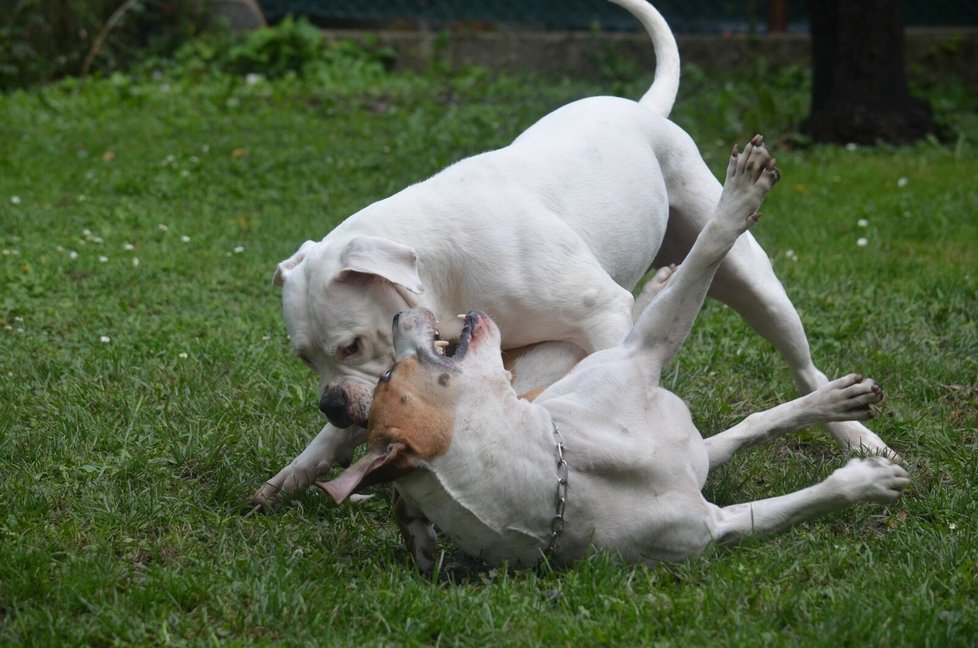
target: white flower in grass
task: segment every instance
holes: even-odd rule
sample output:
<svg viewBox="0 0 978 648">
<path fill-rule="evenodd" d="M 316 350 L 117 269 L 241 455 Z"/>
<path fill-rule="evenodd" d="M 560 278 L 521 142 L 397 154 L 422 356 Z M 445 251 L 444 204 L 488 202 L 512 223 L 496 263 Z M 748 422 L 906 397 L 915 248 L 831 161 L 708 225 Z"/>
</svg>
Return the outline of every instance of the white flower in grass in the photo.
<svg viewBox="0 0 978 648">
<path fill-rule="evenodd" d="M 851 142 L 846 144 L 845 149 L 848 151 L 855 151 L 858 149 L 858 145 L 853 142 Z"/>
<path fill-rule="evenodd" d="M 101 255 L 98 259 L 100 263 L 105 263 L 109 260 L 107 256 Z"/>
<path fill-rule="evenodd" d="M 201 152 L 205 154 L 209 153 L 209 145 L 205 144 L 201 146 Z"/>
<path fill-rule="evenodd" d="M 15 195 L 14 195 L 10 197 L 10 204 L 15 206 L 20 204 L 21 200 L 19 196 Z"/>
<path fill-rule="evenodd" d="M 68 255 L 69 259 L 73 260 L 77 259 L 79 255 L 76 251 L 72 250 L 68 252 Z"/>
<path fill-rule="evenodd" d="M 866 219 L 858 219 L 857 224 L 860 228 L 864 228 L 868 227 L 869 223 L 870 222 Z"/>
<path fill-rule="evenodd" d="M 167 225 L 160 223 L 157 227 L 159 231 L 166 232 L 170 229 Z"/>
<path fill-rule="evenodd" d="M 133 257 L 131 262 L 132 262 L 133 267 L 138 267 L 140 263 L 140 261 L 138 257 Z"/>
<path fill-rule="evenodd" d="M 83 229 L 82 233 L 84 237 L 89 238 L 93 235 L 92 234 L 91 230 L 87 229 Z"/>
<path fill-rule="evenodd" d="M 868 241 L 866 238 L 862 237 L 856 241 L 857 246 L 860 247 L 865 247 L 868 245 Z"/>
<path fill-rule="evenodd" d="M 235 254 L 239 254 L 244 251 L 244 247 L 240 245 L 233 247 L 233 251 Z"/>
<path fill-rule="evenodd" d="M 90 239 L 93 243 L 100 244 L 104 242 L 102 238 L 98 236 L 94 236 Z"/>
<path fill-rule="evenodd" d="M 245 76 L 245 84 L 251 86 L 256 85 L 262 82 L 265 78 L 260 74 L 254 73 L 250 73 Z"/>
<path fill-rule="evenodd" d="M 185 243 L 189 243 L 191 239 L 190 238 L 190 237 L 186 235 L 182 235 L 181 237 L 181 241 Z"/>
<path fill-rule="evenodd" d="M 787 258 L 793 261 L 797 262 L 798 258 L 798 257 L 794 250 L 792 249 L 788 249 L 785 254 L 786 258 Z"/>
<path fill-rule="evenodd" d="M 957 527 L 956 523 L 952 522 L 951 522 L 949 523 L 948 524 L 948 528 L 951 530 L 955 530 L 958 528 Z"/>
<path fill-rule="evenodd" d="M 182 352 L 178 354 L 178 357 L 181 359 L 186 359 L 189 357 L 188 353 L 184 352 Z"/>
<path fill-rule="evenodd" d="M 109 336 L 105 335 L 101 335 L 99 339 L 100 343 L 104 344 L 108 344 L 111 342 L 111 338 Z"/>
<path fill-rule="evenodd" d="M 123 244 L 123 249 L 127 251 L 131 251 L 135 249 L 135 248 L 134 244 L 127 242 Z"/>
<path fill-rule="evenodd" d="M 905 187 L 908 183 L 908 179 L 905 177 L 900 177 L 897 181 L 897 186 L 901 188 Z"/>
</svg>

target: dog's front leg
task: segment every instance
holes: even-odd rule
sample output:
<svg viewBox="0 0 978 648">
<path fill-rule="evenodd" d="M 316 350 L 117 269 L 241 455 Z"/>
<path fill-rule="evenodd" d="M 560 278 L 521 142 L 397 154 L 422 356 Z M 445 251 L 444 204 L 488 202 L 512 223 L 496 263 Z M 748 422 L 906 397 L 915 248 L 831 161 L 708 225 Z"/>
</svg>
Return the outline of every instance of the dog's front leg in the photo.
<svg viewBox="0 0 978 648">
<path fill-rule="evenodd" d="M 752 414 L 735 426 L 706 439 L 710 471 L 726 463 L 735 451 L 760 443 L 770 441 L 785 433 L 813 425 L 846 420 L 867 420 L 875 414 L 872 406 L 883 400 L 883 391 L 875 381 L 856 374 L 852 374 L 826 384 L 809 394 L 765 411 Z"/>
<path fill-rule="evenodd" d="M 327 423 L 309 445 L 297 457 L 263 485 L 251 498 L 253 505 L 270 508 L 276 504 L 281 495 L 293 492 L 309 485 L 336 463 L 349 463 L 355 449 L 367 441 L 367 432 L 365 428 L 354 426 L 347 428 L 339 428 L 331 424 Z"/>
<path fill-rule="evenodd" d="M 674 273 L 667 269 L 652 280 L 658 282 L 654 296 L 625 341 L 625 346 L 648 357 L 645 363 L 652 384 L 657 384 L 659 371 L 677 352 L 686 338 L 701 307 L 716 271 L 727 253 L 743 233 L 757 221 L 759 208 L 764 197 L 781 176 L 761 137 L 757 134 L 739 155 L 735 148 L 729 161 L 726 181 L 719 201 L 712 216 L 698 236 L 687 257 Z"/>
<path fill-rule="evenodd" d="M 424 515 L 421 511 L 412 506 L 408 502 L 395 488 L 393 509 L 396 520 L 406 545 L 420 572 L 426 575 L 430 575 L 434 572 L 436 546 L 437 540 L 433 525 Z"/>
</svg>

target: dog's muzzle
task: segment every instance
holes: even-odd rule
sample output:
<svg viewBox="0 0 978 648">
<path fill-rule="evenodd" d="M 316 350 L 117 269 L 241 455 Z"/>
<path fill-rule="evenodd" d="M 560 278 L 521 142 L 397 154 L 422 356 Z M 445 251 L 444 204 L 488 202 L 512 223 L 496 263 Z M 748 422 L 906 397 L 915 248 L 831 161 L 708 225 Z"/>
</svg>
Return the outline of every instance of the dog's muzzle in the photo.
<svg viewBox="0 0 978 648">
<path fill-rule="evenodd" d="M 323 391 L 319 403 L 319 408 L 331 423 L 337 427 L 344 428 L 354 425 L 366 426 L 371 399 L 371 392 L 369 388 L 352 385 L 341 384 L 329 386 Z"/>
</svg>

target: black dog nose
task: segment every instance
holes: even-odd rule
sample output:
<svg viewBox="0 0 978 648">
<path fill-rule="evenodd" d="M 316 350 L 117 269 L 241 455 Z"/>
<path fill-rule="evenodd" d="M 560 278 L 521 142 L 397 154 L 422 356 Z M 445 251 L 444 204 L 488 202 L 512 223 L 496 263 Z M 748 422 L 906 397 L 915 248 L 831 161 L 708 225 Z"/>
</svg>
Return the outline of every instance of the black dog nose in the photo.
<svg viewBox="0 0 978 648">
<path fill-rule="evenodd" d="M 329 421 L 338 427 L 346 427 L 350 425 L 351 421 L 347 413 L 349 401 L 346 391 L 338 387 L 333 387 L 325 390 L 320 398 L 319 407 Z"/>
</svg>

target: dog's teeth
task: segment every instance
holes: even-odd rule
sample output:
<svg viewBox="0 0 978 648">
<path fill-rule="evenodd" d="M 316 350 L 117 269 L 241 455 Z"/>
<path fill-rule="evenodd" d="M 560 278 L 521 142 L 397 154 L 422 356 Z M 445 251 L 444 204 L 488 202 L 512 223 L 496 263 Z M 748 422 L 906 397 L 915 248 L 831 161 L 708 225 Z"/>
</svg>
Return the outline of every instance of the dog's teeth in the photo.
<svg viewBox="0 0 978 648">
<path fill-rule="evenodd" d="M 445 340 L 437 340 L 434 342 L 434 346 L 435 346 L 442 349 L 446 348 L 449 344 L 449 341 Z"/>
<path fill-rule="evenodd" d="M 466 315 L 464 314 L 459 314 L 458 313 L 457 318 L 463 320 L 466 318 Z"/>
</svg>

